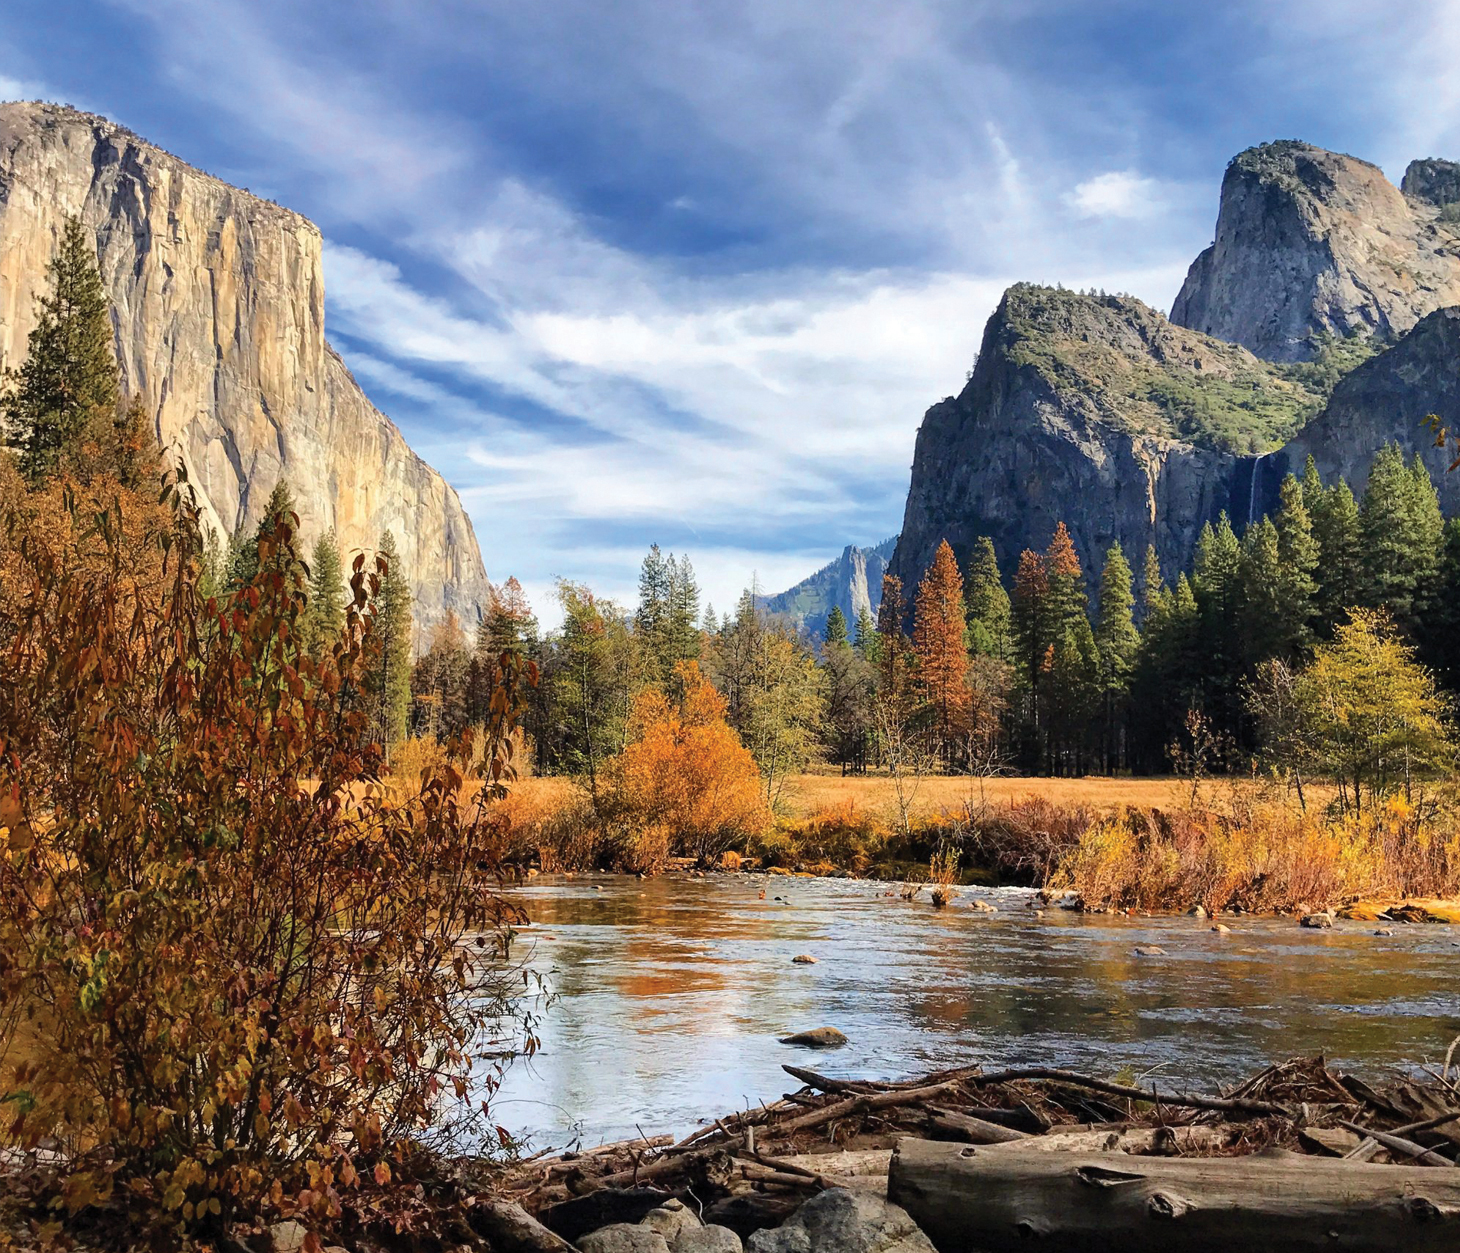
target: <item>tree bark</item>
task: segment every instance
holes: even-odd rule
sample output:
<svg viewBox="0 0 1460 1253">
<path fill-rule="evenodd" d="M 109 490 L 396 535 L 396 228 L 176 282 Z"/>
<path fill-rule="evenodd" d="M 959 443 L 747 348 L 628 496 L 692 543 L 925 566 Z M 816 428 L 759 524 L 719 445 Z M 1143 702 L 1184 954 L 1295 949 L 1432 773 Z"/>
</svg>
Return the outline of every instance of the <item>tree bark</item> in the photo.
<svg viewBox="0 0 1460 1253">
<path fill-rule="evenodd" d="M 1348 1162 L 1318 1157 L 1173 1158 L 1030 1151 L 1020 1146 L 977 1147 L 904 1139 L 892 1157 L 888 1199 L 905 1208 L 942 1253 L 993 1253 L 1023 1247 L 1034 1237 L 1065 1253 L 1235 1253 L 1239 1250 L 1351 1250 L 1375 1253 L 1452 1253 L 1460 1244 L 1460 1178 L 1444 1170 Z"/>
</svg>

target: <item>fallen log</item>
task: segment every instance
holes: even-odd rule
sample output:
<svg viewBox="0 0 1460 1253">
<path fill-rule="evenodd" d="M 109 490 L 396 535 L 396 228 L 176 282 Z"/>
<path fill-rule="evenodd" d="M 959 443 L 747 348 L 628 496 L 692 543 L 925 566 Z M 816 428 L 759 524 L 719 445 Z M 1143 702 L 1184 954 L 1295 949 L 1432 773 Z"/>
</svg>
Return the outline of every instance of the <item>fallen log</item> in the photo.
<svg viewBox="0 0 1460 1253">
<path fill-rule="evenodd" d="M 1056 1130 L 1041 1136 L 1025 1137 L 1018 1142 L 1018 1148 L 1039 1152 L 1121 1153 L 1131 1155 L 1176 1155 L 1207 1152 L 1227 1147 L 1232 1142 L 1232 1131 L 1227 1126 L 1165 1126 L 1152 1128 Z"/>
<path fill-rule="evenodd" d="M 947 1137 L 967 1143 L 987 1145 L 1032 1139 L 1029 1134 L 960 1112 L 931 1106 L 929 1113 L 929 1126 Z"/>
<path fill-rule="evenodd" d="M 1150 1253 L 1229 1253 L 1242 1249 L 1282 1249 L 1287 1253 L 1339 1249 L 1386 1253 L 1452 1253 L 1460 1239 L 1460 1178 L 1443 1171 L 1299 1156 L 1226 1158 L 1111 1157 L 1099 1154 L 1045 1153 L 1007 1145 L 985 1148 L 904 1139 L 892 1155 L 888 1197 L 907 1211 L 942 1253 L 1001 1253 L 1040 1237 L 1064 1253 L 1105 1253 L 1112 1248 Z"/>
</svg>

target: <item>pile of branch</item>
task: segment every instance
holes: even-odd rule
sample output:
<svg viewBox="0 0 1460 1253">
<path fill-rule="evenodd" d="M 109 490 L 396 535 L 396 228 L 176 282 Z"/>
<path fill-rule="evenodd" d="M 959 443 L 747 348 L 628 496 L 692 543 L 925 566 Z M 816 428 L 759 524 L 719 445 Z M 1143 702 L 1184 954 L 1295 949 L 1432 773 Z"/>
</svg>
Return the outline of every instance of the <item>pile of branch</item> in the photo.
<svg viewBox="0 0 1460 1253">
<path fill-rule="evenodd" d="M 813 1191 L 856 1182 L 857 1175 L 885 1179 L 893 1145 L 906 1137 L 1031 1151 L 1115 1153 L 1147 1157 L 1234 1157 L 1264 1151 L 1452 1170 L 1460 1153 L 1460 1089 L 1446 1074 L 1374 1087 L 1354 1076 L 1334 1073 L 1321 1057 L 1285 1061 L 1228 1090 L 1208 1094 L 1124 1083 L 1061 1069 L 1034 1066 L 987 1072 L 977 1067 L 948 1070 L 903 1083 L 843 1080 L 788 1064 L 784 1070 L 803 1086 L 772 1103 L 716 1118 L 680 1141 L 657 1135 L 520 1163 L 505 1180 L 509 1194 L 569 1239 L 604 1222 L 633 1220 L 633 1214 L 674 1194 L 712 1210 L 717 1221 L 746 1230 L 778 1219 Z"/>
</svg>

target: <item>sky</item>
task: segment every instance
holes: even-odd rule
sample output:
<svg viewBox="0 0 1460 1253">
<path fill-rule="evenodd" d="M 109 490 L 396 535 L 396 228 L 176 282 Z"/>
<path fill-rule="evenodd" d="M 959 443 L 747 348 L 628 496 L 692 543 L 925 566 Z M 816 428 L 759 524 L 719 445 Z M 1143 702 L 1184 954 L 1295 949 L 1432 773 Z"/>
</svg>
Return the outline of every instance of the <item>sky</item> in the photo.
<svg viewBox="0 0 1460 1253">
<path fill-rule="evenodd" d="M 1046 0 L 681 0 L 5 0 L 0 98 L 48 98 L 103 113 L 200 168 L 306 214 L 325 235 L 326 331 L 372 399 L 461 494 L 494 581 L 515 574 L 549 622 L 554 581 L 565 577 L 632 604 L 639 562 L 650 543 L 692 558 L 705 599 L 724 610 L 750 581 L 779 592 L 853 544 L 874 544 L 899 530 L 916 432 L 926 407 L 961 389 L 1000 291 L 1019 280 L 1129 292 L 1168 310 L 1191 259 L 1211 240 L 1223 167 L 1238 150 L 1270 139 L 1299 138 L 1377 161 L 1396 182 L 1410 158 L 1460 154 L 1460 0 L 1253 0 L 1204 4 Z"/>
</svg>

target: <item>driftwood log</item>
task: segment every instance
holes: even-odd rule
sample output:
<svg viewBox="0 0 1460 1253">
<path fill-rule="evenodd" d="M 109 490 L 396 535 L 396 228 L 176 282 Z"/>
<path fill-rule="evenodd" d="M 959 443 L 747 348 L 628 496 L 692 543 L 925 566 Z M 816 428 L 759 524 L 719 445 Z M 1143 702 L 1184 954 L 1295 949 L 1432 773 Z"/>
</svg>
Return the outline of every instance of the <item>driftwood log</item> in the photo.
<svg viewBox="0 0 1460 1253">
<path fill-rule="evenodd" d="M 1429 1168 L 1376 1165 L 1319 1157 L 1173 1158 L 1037 1152 L 1015 1145 L 980 1147 L 908 1139 L 899 1143 L 890 1167 L 888 1198 L 905 1208 L 942 1253 L 992 1253 L 1026 1247 L 1031 1238 L 1066 1253 L 1102 1253 L 1114 1249 L 1153 1253 L 1231 1253 L 1246 1249 L 1351 1250 L 1367 1253 L 1451 1253 L 1460 1247 L 1460 1173 Z"/>
</svg>

